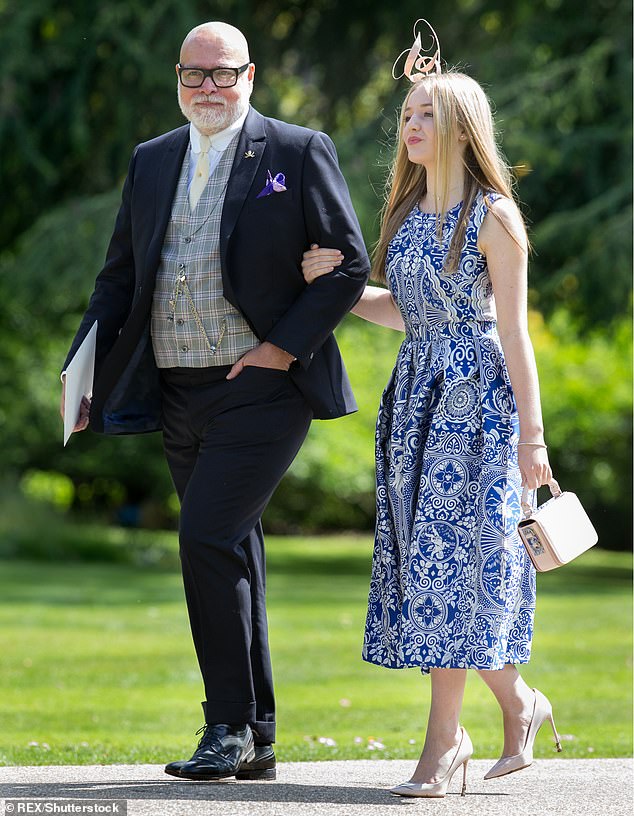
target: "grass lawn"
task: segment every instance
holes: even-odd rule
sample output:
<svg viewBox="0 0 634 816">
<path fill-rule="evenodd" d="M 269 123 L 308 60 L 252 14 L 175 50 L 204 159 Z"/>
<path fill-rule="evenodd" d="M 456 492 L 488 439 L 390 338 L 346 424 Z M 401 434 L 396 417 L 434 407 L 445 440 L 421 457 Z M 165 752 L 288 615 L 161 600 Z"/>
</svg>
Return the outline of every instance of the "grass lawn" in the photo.
<svg viewBox="0 0 634 816">
<path fill-rule="evenodd" d="M 194 733 L 201 723 L 201 686 L 190 638 L 179 573 L 154 568 L 102 563 L 85 564 L 0 561 L 0 764 L 159 762 L 190 755 L 195 743 Z M 278 755 L 281 760 L 371 758 L 415 758 L 421 749 L 429 697 L 429 681 L 416 670 L 392 671 L 362 663 L 360 657 L 371 549 L 370 537 L 268 539 L 271 641 L 278 700 Z M 538 604 L 532 663 L 522 669 L 525 679 L 551 697 L 559 731 L 564 735 L 564 757 L 608 757 L 632 755 L 631 555 L 595 550 L 560 571 L 538 577 Z M 476 757 L 497 757 L 501 747 L 501 717 L 490 694 L 474 673 L 468 679 L 463 718 L 476 747 Z M 536 756 L 552 756 L 553 743 L 545 725 L 536 743 Z"/>
</svg>

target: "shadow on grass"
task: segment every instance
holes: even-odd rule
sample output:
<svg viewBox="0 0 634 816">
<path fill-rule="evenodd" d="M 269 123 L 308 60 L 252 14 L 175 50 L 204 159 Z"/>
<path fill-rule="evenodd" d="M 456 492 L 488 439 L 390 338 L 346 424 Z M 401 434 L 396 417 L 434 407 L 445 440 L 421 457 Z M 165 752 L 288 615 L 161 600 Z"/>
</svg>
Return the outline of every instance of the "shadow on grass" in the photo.
<svg viewBox="0 0 634 816">
<path fill-rule="evenodd" d="M 270 573 L 295 576 L 304 575 L 309 576 L 331 576 L 335 574 L 341 576 L 358 576 L 364 578 L 369 577 L 371 566 L 371 553 L 364 550 L 360 555 L 336 555 L 331 552 L 323 556 L 318 556 L 311 554 L 302 556 L 298 558 L 278 553 L 269 553 L 267 557 L 267 568 Z"/>
<path fill-rule="evenodd" d="M 117 564 L 51 563 L 9 560 L 0 562 L 0 604 L 25 603 L 72 606 L 100 604 L 113 606 L 143 603 L 183 603 L 183 593 L 179 571 L 154 570 L 150 567 Z M 605 594 L 617 591 L 629 593 L 632 585 L 632 562 L 628 554 L 593 550 L 561 569 L 538 575 L 538 593 L 548 595 Z M 336 577 L 358 578 L 366 582 L 370 573 L 369 547 L 363 545 L 358 552 L 339 552 L 329 547 L 325 553 L 291 553 L 272 547 L 268 557 L 269 576 L 289 576 L 295 579 L 305 578 L 317 593 L 321 591 L 319 580 Z"/>
<path fill-rule="evenodd" d="M 29 604 L 72 606 L 113 606 L 142 604 L 183 603 L 183 594 L 181 578 L 179 572 L 167 573 L 146 568 L 106 563 L 87 564 L 77 562 L 52 564 L 38 561 L 9 561 L 0 562 L 0 605 Z"/>
<path fill-rule="evenodd" d="M 566 565 L 562 568 L 537 575 L 537 593 L 550 594 L 584 594 L 589 593 L 603 594 L 619 590 L 630 591 L 632 584 L 632 567 L 606 563 L 597 563 L 593 560 L 585 560 L 582 555 L 579 560 Z"/>
<path fill-rule="evenodd" d="M 613 565 L 608 563 L 597 564 L 593 561 L 585 564 L 580 560 L 561 569 L 538 575 L 538 590 L 549 593 L 571 593 L 592 591 L 606 592 L 616 588 L 632 587 L 632 568 L 628 566 Z M 269 572 L 278 574 L 323 576 L 344 575 L 368 577 L 371 565 L 366 553 L 360 556 L 332 557 L 323 557 L 305 556 L 299 559 L 276 555 L 269 558 Z M 605 554 L 605 561 L 609 559 L 611 555 Z"/>
</svg>

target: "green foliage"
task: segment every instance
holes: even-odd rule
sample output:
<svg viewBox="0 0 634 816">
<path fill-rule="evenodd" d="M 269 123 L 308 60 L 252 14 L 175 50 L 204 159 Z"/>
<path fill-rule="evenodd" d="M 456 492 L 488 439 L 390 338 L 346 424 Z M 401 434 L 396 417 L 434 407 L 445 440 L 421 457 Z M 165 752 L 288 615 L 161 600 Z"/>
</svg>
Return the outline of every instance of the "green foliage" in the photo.
<svg viewBox="0 0 634 816">
<path fill-rule="evenodd" d="M 47 471 L 52 467 L 70 477 L 75 487 L 75 508 L 114 513 L 123 505 L 132 505 L 144 524 L 157 527 L 173 523 L 177 510 L 158 435 L 108 439 L 89 434 L 75 435 L 60 458 L 60 422 L 56 408 L 59 391 L 58 371 L 65 354 L 67 342 L 84 308 L 88 269 L 102 256 L 117 205 L 118 193 L 74 202 L 42 218 L 21 238 L 16 255 L 6 255 L 0 262 L 0 295 L 14 305 L 5 318 L 9 325 L 5 364 L 0 371 L 0 405 L 4 413 L 2 430 L 5 467 L 18 473 L 31 468 Z M 579 493 L 598 527 L 604 547 L 627 547 L 630 524 L 631 469 L 630 462 L 631 372 L 629 361 L 631 330 L 628 319 L 616 321 L 610 330 L 581 333 L 569 314 L 559 309 L 548 323 L 548 330 L 537 313 L 532 313 L 531 328 L 540 369 L 547 434 L 555 473 L 564 486 Z M 381 393 L 389 377 L 402 336 L 352 317 L 346 319 L 337 333 L 360 407 L 359 413 L 335 422 L 314 423 L 303 449 L 271 503 L 265 518 L 268 528 L 279 531 L 370 528 L 374 518 L 374 422 Z"/>
<path fill-rule="evenodd" d="M 379 400 L 394 363 L 403 335 L 368 323 L 350 315 L 341 325 L 337 334 L 359 407 L 359 412 L 334 422 L 314 422 L 297 459 L 275 495 L 265 515 L 266 524 L 277 531 L 371 528 L 374 523 L 375 508 L 374 487 L 374 429 Z"/>
<path fill-rule="evenodd" d="M 212 7 L 198 0 L 108 0 L 59 4 L 56 0 L 5 1 L 0 7 L 0 127 L 0 188 L 11 191 L 0 220 L 0 244 L 9 246 L 42 214 L 79 197 L 105 193 L 120 185 L 133 145 L 183 122 L 175 101 L 175 64 L 184 32 L 211 15 L 232 22 L 246 31 L 258 69 L 254 102 L 265 113 L 330 131 L 336 139 L 368 242 L 375 240 L 384 164 L 391 151 L 394 117 L 407 83 L 394 83 L 388 70 L 395 56 L 410 42 L 411 23 L 421 14 L 416 0 L 403 0 L 395 11 L 378 2 L 336 4 L 326 0 L 224 0 Z M 622 0 L 551 0 L 541 3 L 464 0 L 452 5 L 433 0 L 424 9 L 438 31 L 448 65 L 461 64 L 484 84 L 495 104 L 507 154 L 520 175 L 519 191 L 532 224 L 537 255 L 533 270 L 542 313 L 563 304 L 587 325 L 608 321 L 625 305 L 630 287 L 631 221 L 631 7 Z M 377 141 L 388 141 L 379 163 Z"/>
<path fill-rule="evenodd" d="M 632 377 L 630 361 L 632 330 L 628 319 L 615 324 L 611 332 L 595 332 L 580 339 L 565 312 L 555 314 L 547 327 L 539 313 L 530 314 L 530 329 L 538 362 L 546 435 L 553 472 L 564 488 L 578 493 L 599 532 L 602 547 L 629 550 L 631 541 L 632 449 Z M 402 335 L 349 317 L 337 331 L 361 411 L 340 421 L 314 423 L 298 459 L 276 495 L 266 517 L 269 522 L 299 518 L 310 528 L 372 527 L 374 519 L 373 483 L 374 423 L 379 400 L 390 373 Z"/>
<path fill-rule="evenodd" d="M 190 754 L 201 719 L 200 684 L 179 573 L 117 564 L 40 564 L 4 561 L 0 576 L 0 764 L 30 765 L 161 762 Z M 364 663 L 360 659 L 372 542 L 369 537 L 269 539 L 268 601 L 271 645 L 277 692 L 279 731 L 277 749 L 281 761 L 390 758 L 415 759 L 422 748 L 430 685 L 417 670 L 391 671 Z M 631 756 L 631 721 L 623 713 L 631 710 L 631 554 L 590 551 L 558 573 L 538 576 L 537 624 L 531 663 L 521 671 L 528 683 L 543 690 L 552 701 L 558 727 L 565 736 L 563 757 Z M 474 673 L 469 674 L 462 718 L 482 758 L 499 756 L 501 748 L 501 719 L 494 699 Z M 536 744 L 536 757 L 552 757 L 552 742 L 541 732 Z M 369 738 L 380 741 L 385 748 L 369 751 Z M 319 742 L 320 736 L 334 741 L 334 746 Z M 174 535 L 156 534 L 158 540 Z"/>
<path fill-rule="evenodd" d="M 578 493 L 599 532 L 602 547 L 629 550 L 632 536 L 630 505 L 632 493 L 632 375 L 631 365 L 632 325 L 628 319 L 617 323 L 609 334 L 596 332 L 579 339 L 564 312 L 560 312 L 553 316 L 548 331 L 535 314 L 532 324 L 532 334 L 539 366 L 546 431 L 550 457 L 555 475 L 564 488 Z"/>
<path fill-rule="evenodd" d="M 32 500 L 44 502 L 60 509 L 67 509 L 71 506 L 74 496 L 74 486 L 70 478 L 62 474 L 48 471 L 34 470 L 28 470 L 21 479 L 21 485 L 24 495 Z"/>
<path fill-rule="evenodd" d="M 0 372 L 0 437 L 3 441 L 5 471 L 19 473 L 32 468 L 47 471 L 52 468 L 69 476 L 74 484 L 74 506 L 79 509 L 110 512 L 123 505 L 140 505 L 144 522 L 150 526 L 163 526 L 172 522 L 175 514 L 166 504 L 174 489 L 163 461 L 160 435 L 154 434 L 113 440 L 88 433 L 74 435 L 61 454 L 61 422 L 58 411 L 60 388 L 59 373 L 67 352 L 68 342 L 80 321 L 95 269 L 103 258 L 121 193 L 116 191 L 100 196 L 73 200 L 42 217 L 21 238 L 14 253 L 6 253 L 0 257 L 0 299 L 13 305 L 3 316 L 4 323 L 0 331 L 6 342 L 0 353 L 4 357 Z"/>
<path fill-rule="evenodd" d="M 198 0 L 70 0 L 62 5 L 54 0 L 1 0 L 0 5 L 0 187 L 6 192 L 0 222 L 0 285 L 0 434 L 5 470 L 19 481 L 26 471 L 59 472 L 72 480 L 74 507 L 113 516 L 127 506 L 131 521 L 158 527 L 173 524 L 178 510 L 157 435 L 111 440 L 80 433 L 60 452 L 59 370 L 101 264 L 119 200 L 121 183 L 133 145 L 180 124 L 173 68 L 184 32 L 210 16 L 231 21 L 246 32 L 258 70 L 253 101 L 262 112 L 331 132 L 369 245 L 376 238 L 384 172 L 393 148 L 395 114 L 407 84 L 392 81 L 388 66 L 409 41 L 421 4 L 406 0 L 393 10 L 378 2 L 336 4 L 325 0 L 223 0 L 212 7 Z M 606 545 L 625 546 L 629 526 L 631 413 L 628 321 L 631 285 L 631 8 L 621 0 L 548 0 L 542 3 L 459 0 L 452 5 L 432 0 L 424 10 L 438 31 L 447 63 L 462 65 L 483 83 L 495 105 L 505 151 L 518 172 L 519 188 L 532 229 L 531 304 L 547 319 L 548 332 L 534 319 L 550 451 L 562 484 L 577 490 L 591 510 Z M 268 526 L 277 530 L 371 527 L 373 523 L 373 440 L 375 411 L 400 341 L 397 334 L 351 319 L 338 332 L 361 411 L 336 423 L 315 423 L 305 446 L 266 514 Z"/>
<path fill-rule="evenodd" d="M 67 478 L 59 474 L 47 474 L 31 471 L 25 478 L 22 492 L 5 484 L 0 492 L 0 558 L 32 559 L 45 562 L 64 562 L 77 561 L 126 564 L 137 566 L 150 566 L 173 569 L 179 565 L 177 538 L 174 534 L 162 537 L 149 530 L 81 523 L 63 511 L 56 496 L 51 504 L 49 491 L 40 489 L 45 480 L 48 488 L 53 484 L 64 484 L 64 489 L 68 489 Z"/>
</svg>

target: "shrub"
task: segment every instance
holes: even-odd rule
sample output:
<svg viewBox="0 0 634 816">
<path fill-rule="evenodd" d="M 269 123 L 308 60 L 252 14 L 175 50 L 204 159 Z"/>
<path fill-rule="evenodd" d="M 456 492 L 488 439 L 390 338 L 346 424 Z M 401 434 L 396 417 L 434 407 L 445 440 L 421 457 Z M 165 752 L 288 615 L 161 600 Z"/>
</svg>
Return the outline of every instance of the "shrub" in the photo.
<svg viewBox="0 0 634 816">
<path fill-rule="evenodd" d="M 632 429 L 632 396 L 630 358 L 632 331 L 629 321 L 617 321 L 610 331 L 579 338 L 566 312 L 558 311 L 547 326 L 536 311 L 530 314 L 530 328 L 539 368 L 546 435 L 554 474 L 564 488 L 578 493 L 599 532 L 602 547 L 625 550 L 630 547 L 632 478 L 631 457 Z M 359 412 L 338 421 L 313 423 L 309 436 L 291 470 L 274 497 L 265 519 L 275 530 L 302 529 L 370 528 L 374 521 L 374 422 L 381 393 L 388 378 L 403 335 L 348 317 L 337 332 L 360 408 Z"/>
</svg>

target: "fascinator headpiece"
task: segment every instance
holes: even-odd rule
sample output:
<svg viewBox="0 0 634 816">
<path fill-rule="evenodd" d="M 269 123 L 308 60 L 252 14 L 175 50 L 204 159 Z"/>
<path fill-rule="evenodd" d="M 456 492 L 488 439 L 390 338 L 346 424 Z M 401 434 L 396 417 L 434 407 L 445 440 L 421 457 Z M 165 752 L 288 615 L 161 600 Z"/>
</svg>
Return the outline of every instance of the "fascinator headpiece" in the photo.
<svg viewBox="0 0 634 816">
<path fill-rule="evenodd" d="M 419 18 L 414 25 L 413 32 L 415 37 L 413 45 L 409 49 L 405 49 L 397 58 L 393 65 L 392 73 L 394 80 L 405 76 L 413 83 L 420 81 L 424 77 L 432 73 L 441 74 L 440 55 L 440 45 L 437 35 L 430 23 L 423 18 Z M 420 22 L 427 24 L 431 37 L 431 45 L 427 48 L 422 47 L 421 33 L 417 31 L 417 27 Z M 403 55 L 407 55 L 405 60 L 404 71 L 396 76 L 396 69 Z"/>
</svg>

